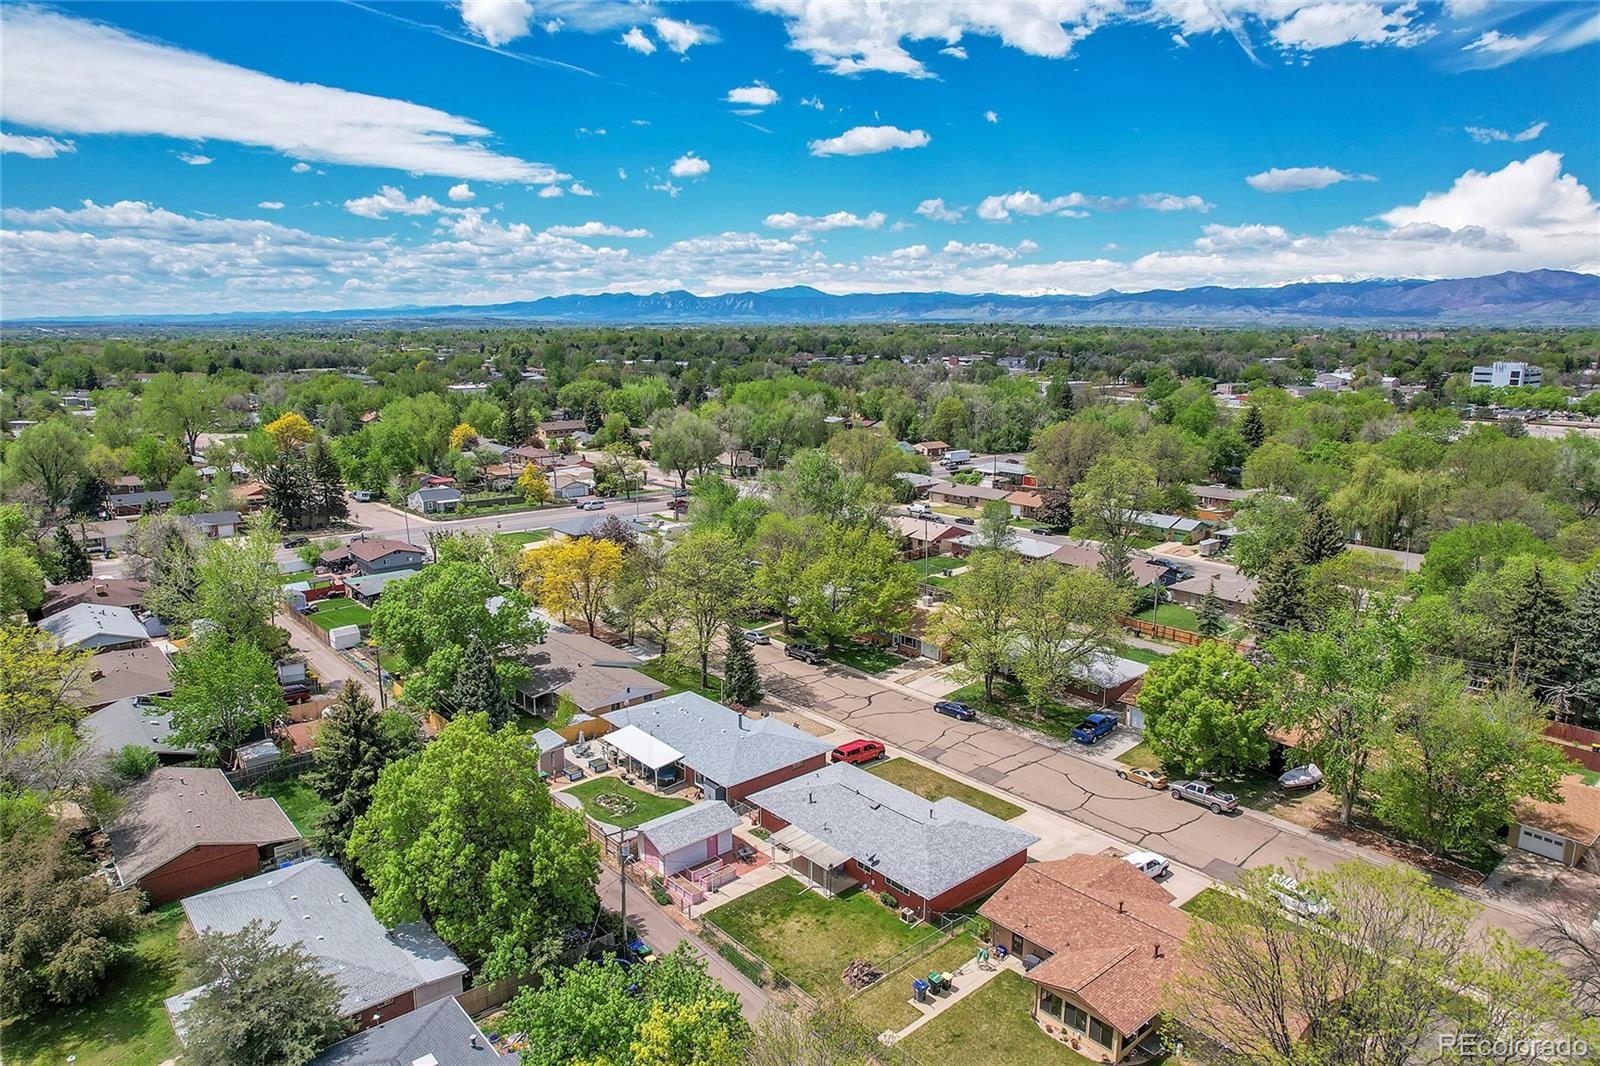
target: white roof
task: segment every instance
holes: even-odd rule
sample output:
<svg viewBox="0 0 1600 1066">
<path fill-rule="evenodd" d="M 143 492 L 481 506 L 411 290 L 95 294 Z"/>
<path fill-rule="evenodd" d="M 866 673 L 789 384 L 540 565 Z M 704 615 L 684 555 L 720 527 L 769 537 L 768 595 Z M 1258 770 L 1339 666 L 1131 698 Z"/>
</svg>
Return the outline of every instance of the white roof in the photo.
<svg viewBox="0 0 1600 1066">
<path fill-rule="evenodd" d="M 606 735 L 602 739 L 604 743 L 613 747 L 652 770 L 658 770 L 670 765 L 683 758 L 683 753 L 634 725 L 627 725 Z"/>
<path fill-rule="evenodd" d="M 39 628 L 51 634 L 65 647 L 95 647 L 148 639 L 149 635 L 143 625 L 129 608 L 115 605 L 81 603 L 39 621 Z"/>
</svg>

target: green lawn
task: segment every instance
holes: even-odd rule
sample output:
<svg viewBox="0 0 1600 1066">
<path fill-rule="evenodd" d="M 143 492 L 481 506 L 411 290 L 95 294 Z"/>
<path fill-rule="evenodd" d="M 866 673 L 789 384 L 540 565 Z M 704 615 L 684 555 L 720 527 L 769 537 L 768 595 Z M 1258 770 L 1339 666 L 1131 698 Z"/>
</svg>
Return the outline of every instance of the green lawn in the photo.
<svg viewBox="0 0 1600 1066">
<path fill-rule="evenodd" d="M 1580 770 L 1579 775 L 1585 785 L 1594 786 L 1600 782 L 1600 771 Z"/>
<path fill-rule="evenodd" d="M 898 666 L 903 666 L 907 660 L 885 648 L 854 642 L 847 642 L 835 646 L 826 656 L 832 660 L 866 673 L 876 675 Z"/>
<path fill-rule="evenodd" d="M 965 561 L 948 555 L 933 555 L 925 559 L 919 558 L 909 560 L 909 564 L 916 570 L 921 580 L 926 580 L 938 576 L 946 569 L 955 570 L 965 565 Z"/>
<path fill-rule="evenodd" d="M 1250 905 L 1237 896 L 1214 887 L 1208 887 L 1180 906 L 1180 909 L 1198 918 L 1208 921 L 1213 921 L 1230 913 L 1237 913 L 1247 909 Z"/>
<path fill-rule="evenodd" d="M 564 791 L 580 800 L 586 813 L 597 820 L 622 828 L 630 828 L 690 805 L 690 800 L 659 796 L 630 787 L 614 777 L 602 777 L 583 782 Z M 622 805 L 622 811 L 609 809 L 602 803 L 602 797 L 615 797 Z"/>
<path fill-rule="evenodd" d="M 672 695 L 686 691 L 692 691 L 715 701 L 720 701 L 721 678 L 708 673 L 708 685 L 704 688 L 700 687 L 698 670 L 683 669 L 674 663 L 668 663 L 658 658 L 647 662 L 638 668 L 640 672 L 670 687 L 663 695 Z"/>
<path fill-rule="evenodd" d="M 6 1062 L 12 1066 L 55 1066 L 75 1055 L 78 1066 L 119 1066 L 130 1063 L 154 1065 L 177 1057 L 180 1049 L 163 1006 L 163 999 L 184 990 L 186 985 L 179 956 L 178 933 L 185 921 L 180 903 L 170 903 L 154 913 L 154 925 L 137 941 L 134 954 L 111 971 L 101 992 L 86 1003 L 31 1017 L 6 1020 L 0 1035 Z"/>
<path fill-rule="evenodd" d="M 1165 658 L 1169 653 L 1130 645 L 1125 647 L 1119 654 L 1123 657 L 1147 665 Z"/>
<path fill-rule="evenodd" d="M 1153 611 L 1147 606 L 1133 614 L 1133 618 L 1191 632 L 1199 632 L 1199 621 L 1193 610 L 1176 604 L 1164 603 Z"/>
<path fill-rule="evenodd" d="M 1140 767 L 1158 770 L 1163 769 L 1161 761 L 1147 742 L 1142 741 L 1116 757 L 1116 761 L 1131 767 Z"/>
<path fill-rule="evenodd" d="M 317 576 L 314 570 L 304 570 L 281 575 L 280 583 L 284 585 L 304 581 L 312 581 Z"/>
<path fill-rule="evenodd" d="M 982 682 L 976 682 L 950 693 L 946 699 L 968 703 L 979 713 L 980 719 L 986 714 L 995 715 L 1038 730 L 1059 739 L 1071 740 L 1071 731 L 1089 712 L 1087 708 L 1067 706 L 1048 701 L 1040 708 L 1035 708 L 1029 702 L 1023 687 L 1013 681 L 1001 679 L 994 684 L 995 700 L 985 700 Z"/>
<path fill-rule="evenodd" d="M 936 970 L 942 972 L 953 971 L 974 959 L 978 944 L 973 938 L 964 933 L 935 944 L 925 955 L 890 974 L 849 1001 L 851 1010 L 859 1022 L 876 1034 L 886 1031 L 899 1031 L 917 1019 L 921 1013 L 909 1002 L 912 996 L 911 980 Z"/>
<path fill-rule="evenodd" d="M 927 933 L 927 927 L 910 928 L 872 895 L 857 890 L 831 900 L 807 889 L 793 877 L 785 877 L 708 912 L 709 920 L 765 959 L 769 965 L 813 995 L 823 997 L 845 991 L 841 974 L 853 959 L 888 960 Z"/>
<path fill-rule="evenodd" d="M 316 609 L 309 616 L 312 622 L 320 628 L 327 630 L 341 626 L 351 625 L 366 626 L 370 624 L 372 613 L 369 609 L 350 599 L 343 597 L 332 597 L 318 602 Z"/>
<path fill-rule="evenodd" d="M 922 1062 L 982 1066 L 1025 1063 L 1029 1066 L 1088 1066 L 1091 1061 L 1045 1034 L 1031 1018 L 1035 987 L 1019 974 L 1006 970 L 911 1034 L 902 1044 Z"/>
<path fill-rule="evenodd" d="M 262 783 L 251 789 L 257 796 L 275 799 L 303 836 L 309 834 L 319 817 L 329 804 L 300 777 L 296 776 Z"/>
<path fill-rule="evenodd" d="M 519 546 L 524 546 L 545 540 L 549 535 L 549 531 L 545 529 L 535 529 L 526 531 L 501 533 L 496 534 L 497 538 L 508 543 Z"/>
<path fill-rule="evenodd" d="M 1024 813 L 1024 809 L 1003 799 L 960 782 L 922 765 L 903 758 L 895 758 L 866 768 L 868 772 L 895 784 L 929 800 L 951 797 L 1003 820 L 1008 820 Z"/>
</svg>

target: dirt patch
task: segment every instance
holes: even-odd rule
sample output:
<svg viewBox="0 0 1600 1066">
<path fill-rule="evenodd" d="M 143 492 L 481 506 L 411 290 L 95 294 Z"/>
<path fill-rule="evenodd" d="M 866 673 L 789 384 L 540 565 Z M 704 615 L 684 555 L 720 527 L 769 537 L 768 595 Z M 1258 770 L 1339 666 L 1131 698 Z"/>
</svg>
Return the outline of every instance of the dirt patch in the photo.
<svg viewBox="0 0 1600 1066">
<path fill-rule="evenodd" d="M 834 733 L 836 727 L 821 723 L 810 717 L 790 710 L 776 709 L 767 710 L 773 705 L 764 703 L 763 709 L 769 717 L 792 726 L 810 735 L 821 737 Z"/>
</svg>

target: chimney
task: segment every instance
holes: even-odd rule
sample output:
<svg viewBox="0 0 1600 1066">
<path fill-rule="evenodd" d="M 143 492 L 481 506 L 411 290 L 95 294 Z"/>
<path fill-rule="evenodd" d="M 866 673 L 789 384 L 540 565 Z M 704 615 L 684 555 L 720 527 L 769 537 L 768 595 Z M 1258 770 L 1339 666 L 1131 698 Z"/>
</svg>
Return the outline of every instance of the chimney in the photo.
<svg viewBox="0 0 1600 1066">
<path fill-rule="evenodd" d="M 94 586 L 94 594 L 99 597 L 103 597 L 107 596 L 107 586 L 103 583 L 96 583 Z"/>
</svg>

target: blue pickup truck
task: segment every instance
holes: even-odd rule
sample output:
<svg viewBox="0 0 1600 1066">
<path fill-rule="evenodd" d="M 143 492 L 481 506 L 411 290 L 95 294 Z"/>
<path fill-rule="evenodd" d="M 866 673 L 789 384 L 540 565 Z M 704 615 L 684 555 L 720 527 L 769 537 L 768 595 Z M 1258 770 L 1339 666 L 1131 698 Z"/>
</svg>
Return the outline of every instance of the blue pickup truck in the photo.
<svg viewBox="0 0 1600 1066">
<path fill-rule="evenodd" d="M 1100 739 L 1114 731 L 1117 725 L 1117 719 L 1114 715 L 1096 712 L 1090 714 L 1072 730 L 1072 736 L 1075 741 L 1087 745 L 1093 745 Z"/>
</svg>

